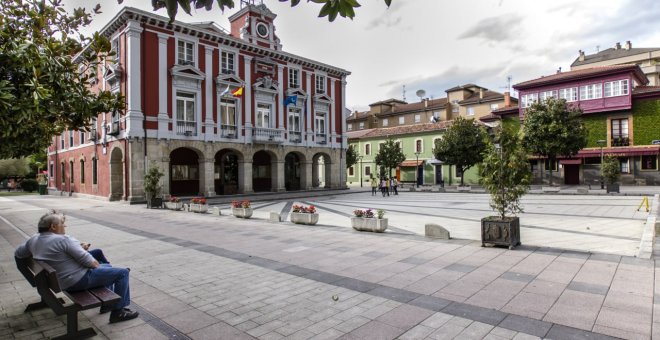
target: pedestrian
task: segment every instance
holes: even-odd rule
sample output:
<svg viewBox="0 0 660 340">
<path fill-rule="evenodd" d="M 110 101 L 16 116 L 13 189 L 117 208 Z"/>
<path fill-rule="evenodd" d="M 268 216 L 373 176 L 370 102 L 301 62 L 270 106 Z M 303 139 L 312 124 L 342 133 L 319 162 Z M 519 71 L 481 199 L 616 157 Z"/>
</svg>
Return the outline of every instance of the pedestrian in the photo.
<svg viewBox="0 0 660 340">
<path fill-rule="evenodd" d="M 390 182 L 391 184 L 390 178 L 387 178 L 386 176 L 386 185 L 385 187 L 388 198 L 390 195 Z"/>
<path fill-rule="evenodd" d="M 33 236 L 15 250 L 16 258 L 25 258 L 32 257 L 45 262 L 57 271 L 57 279 L 61 288 L 69 292 L 83 291 L 91 288 L 102 287 L 111 287 L 114 292 L 121 297 L 120 301 L 114 305 L 101 307 L 101 313 L 110 312 L 109 322 L 114 323 L 134 319 L 140 314 L 127 308 L 130 304 L 129 275 L 129 269 L 113 267 L 109 264 L 101 264 L 88 252 L 81 246 L 79 241 L 65 234 L 65 217 L 54 210 L 41 217 L 38 223 L 38 234 Z"/>
<path fill-rule="evenodd" d="M 392 177 L 392 186 L 394 194 L 394 195 L 398 195 L 398 181 L 395 176 L 393 179 Z"/>
<path fill-rule="evenodd" d="M 382 177 L 381 180 L 381 185 L 380 183 L 381 188 L 381 192 L 383 197 L 385 197 L 386 193 L 386 182 L 385 177 Z"/>
<path fill-rule="evenodd" d="M 375 196 L 377 192 L 377 188 L 379 183 L 377 182 L 379 182 L 372 174 L 371 179 L 371 184 L 372 192 L 372 196 Z"/>
</svg>

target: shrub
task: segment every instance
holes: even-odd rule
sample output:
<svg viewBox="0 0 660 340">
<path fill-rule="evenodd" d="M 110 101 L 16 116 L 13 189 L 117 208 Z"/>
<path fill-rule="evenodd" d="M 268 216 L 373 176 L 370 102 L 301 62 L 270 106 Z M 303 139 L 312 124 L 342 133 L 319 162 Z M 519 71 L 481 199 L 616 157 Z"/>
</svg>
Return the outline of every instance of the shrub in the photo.
<svg viewBox="0 0 660 340">
<path fill-rule="evenodd" d="M 38 182 L 34 179 L 24 179 L 24 180 L 20 182 L 21 187 L 24 191 L 31 192 L 36 191 L 38 188 Z"/>
</svg>

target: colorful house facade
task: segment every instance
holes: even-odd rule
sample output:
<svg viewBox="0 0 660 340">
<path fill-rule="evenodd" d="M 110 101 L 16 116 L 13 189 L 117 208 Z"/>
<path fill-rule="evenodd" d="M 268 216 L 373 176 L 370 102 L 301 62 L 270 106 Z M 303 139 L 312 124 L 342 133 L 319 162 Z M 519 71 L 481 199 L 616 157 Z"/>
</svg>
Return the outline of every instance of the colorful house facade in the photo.
<svg viewBox="0 0 660 340">
<path fill-rule="evenodd" d="M 549 164 L 548 160 L 537 157 L 530 158 L 530 164 L 536 183 L 543 183 L 547 181 L 547 171 L 552 168 L 559 183 L 574 185 L 596 185 L 600 183 L 600 170 L 601 160 L 604 155 L 612 155 L 619 158 L 622 184 L 653 185 L 660 185 L 660 172 L 658 168 L 658 157 L 660 153 L 660 86 L 647 86 L 649 81 L 638 65 L 621 65 L 597 67 L 559 73 L 523 82 L 512 86 L 519 92 L 520 104 L 517 110 L 499 110 L 492 113 L 503 117 L 504 124 L 519 124 L 514 120 L 524 121 L 525 109 L 533 103 L 551 97 L 565 99 L 569 105 L 583 110 L 583 121 L 588 131 L 588 144 L 572 158 L 561 157 L 555 164 Z"/>
<path fill-rule="evenodd" d="M 231 30 L 227 31 L 213 23 L 184 23 L 134 8 L 125 7 L 99 32 L 110 39 L 117 56 L 98 69 L 92 87 L 122 93 L 127 100 L 124 114 L 113 112 L 100 115 L 91 121 L 88 131 L 67 131 L 55 138 L 48 150 L 49 164 L 49 186 L 51 190 L 118 200 L 137 201 L 144 200 L 143 177 L 147 169 L 157 166 L 165 173 L 162 183 L 164 195 L 227 195 L 265 191 L 302 190 L 316 188 L 340 188 L 345 186 L 345 154 L 347 139 L 344 118 L 346 78 L 350 73 L 346 70 L 283 51 L 280 39 L 275 33 L 275 14 L 263 5 L 243 4 L 242 8 L 229 18 Z"/>
</svg>

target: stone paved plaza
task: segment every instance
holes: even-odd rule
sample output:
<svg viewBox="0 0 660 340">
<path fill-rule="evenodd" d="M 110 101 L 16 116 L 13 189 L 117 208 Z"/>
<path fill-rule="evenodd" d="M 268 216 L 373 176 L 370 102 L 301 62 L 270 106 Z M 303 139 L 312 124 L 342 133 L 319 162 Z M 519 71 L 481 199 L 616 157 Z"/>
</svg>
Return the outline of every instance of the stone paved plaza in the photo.
<svg viewBox="0 0 660 340">
<path fill-rule="evenodd" d="M 0 199 L 0 338 L 41 339 L 65 333 L 64 317 L 56 317 L 49 309 L 23 314 L 26 304 L 37 301 L 38 295 L 15 269 L 13 248 L 36 231 L 36 220 L 49 208 L 63 209 L 67 215 L 68 233 L 103 250 L 114 265 L 131 267 L 132 307 L 142 312 L 139 319 L 112 325 L 96 309 L 80 313 L 81 326 L 94 326 L 100 339 L 420 339 L 605 339 L 610 337 L 648 339 L 660 333 L 654 298 L 660 291 L 660 283 L 655 278 L 655 261 L 635 258 L 647 213 L 636 211 L 640 196 L 593 196 L 527 195 L 524 201 L 526 212 L 521 217 L 523 246 L 511 251 L 505 248 L 479 247 L 479 218 L 491 214 L 486 194 L 407 193 L 387 198 L 362 192 L 299 200 L 283 198 L 269 202 L 255 202 L 255 219 L 243 220 L 228 215 L 228 205 L 221 205 L 223 216 L 162 210 L 76 198 L 45 196 L 25 196 Z M 387 209 L 392 228 L 383 234 L 357 232 L 348 227 L 351 210 L 370 207 Z M 293 203 L 317 204 L 321 214 L 320 225 L 311 227 L 267 220 L 271 211 L 284 217 Z M 445 225 L 455 239 L 442 241 L 422 237 L 425 222 Z"/>
</svg>

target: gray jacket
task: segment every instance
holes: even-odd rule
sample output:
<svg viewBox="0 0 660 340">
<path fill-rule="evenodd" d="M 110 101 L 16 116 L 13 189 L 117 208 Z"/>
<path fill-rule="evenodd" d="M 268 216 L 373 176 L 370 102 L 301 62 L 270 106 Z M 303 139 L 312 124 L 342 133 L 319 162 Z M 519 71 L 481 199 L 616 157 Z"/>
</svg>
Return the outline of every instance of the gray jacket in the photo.
<svg viewBox="0 0 660 340">
<path fill-rule="evenodd" d="M 66 289 L 79 281 L 93 265 L 94 259 L 88 252 L 83 249 L 78 241 L 66 235 L 62 235 L 49 232 L 44 232 L 33 236 L 23 244 L 16 249 L 15 256 L 19 258 L 24 258 L 32 256 L 35 259 L 44 261 L 56 270 L 59 283 L 61 289 Z"/>
</svg>

